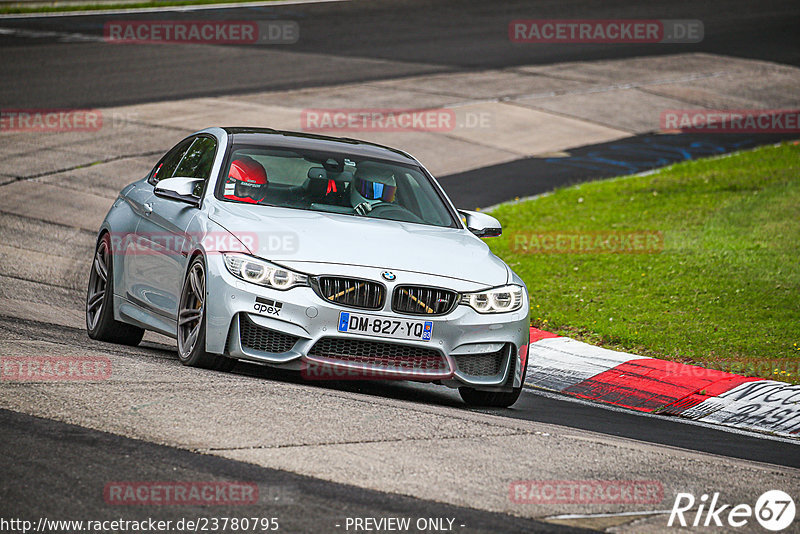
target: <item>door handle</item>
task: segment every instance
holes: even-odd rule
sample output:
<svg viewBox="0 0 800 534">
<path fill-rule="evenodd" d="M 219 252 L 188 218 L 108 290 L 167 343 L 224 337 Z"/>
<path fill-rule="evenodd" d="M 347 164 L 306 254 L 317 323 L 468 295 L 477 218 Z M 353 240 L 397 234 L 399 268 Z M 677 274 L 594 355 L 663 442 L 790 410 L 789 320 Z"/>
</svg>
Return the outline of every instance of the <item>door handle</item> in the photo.
<svg viewBox="0 0 800 534">
<path fill-rule="evenodd" d="M 145 203 L 143 206 L 143 208 L 145 216 L 149 216 L 153 211 L 153 208 L 151 203 Z"/>
</svg>

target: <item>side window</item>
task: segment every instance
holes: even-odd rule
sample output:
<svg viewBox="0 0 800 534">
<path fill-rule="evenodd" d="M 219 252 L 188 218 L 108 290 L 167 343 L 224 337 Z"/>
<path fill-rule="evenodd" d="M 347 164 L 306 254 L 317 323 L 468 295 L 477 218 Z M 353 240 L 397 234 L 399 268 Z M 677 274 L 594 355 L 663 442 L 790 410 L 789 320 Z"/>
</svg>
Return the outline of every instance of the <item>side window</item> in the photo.
<svg viewBox="0 0 800 534">
<path fill-rule="evenodd" d="M 176 177 L 201 178 L 205 180 L 209 178 L 216 150 L 216 143 L 214 139 L 207 137 L 197 137 L 186 152 L 182 160 L 173 174 Z"/>
<path fill-rule="evenodd" d="M 162 158 L 153 170 L 148 180 L 148 182 L 154 185 L 161 179 L 172 177 L 176 168 L 181 161 L 188 148 L 189 148 L 195 139 L 191 138 L 183 141 L 177 145 Z"/>
</svg>

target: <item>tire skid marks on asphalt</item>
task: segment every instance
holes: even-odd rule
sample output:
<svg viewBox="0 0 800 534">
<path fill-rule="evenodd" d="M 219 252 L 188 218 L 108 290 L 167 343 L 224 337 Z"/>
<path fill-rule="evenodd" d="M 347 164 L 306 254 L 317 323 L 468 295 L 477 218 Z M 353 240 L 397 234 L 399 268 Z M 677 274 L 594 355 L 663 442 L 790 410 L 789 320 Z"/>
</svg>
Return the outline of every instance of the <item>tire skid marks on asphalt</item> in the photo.
<svg viewBox="0 0 800 534">
<path fill-rule="evenodd" d="M 10 278 L 25 280 L 68 289 L 82 289 L 85 284 L 86 272 L 89 268 L 90 262 L 87 258 L 71 256 L 60 256 L 56 254 L 37 251 L 0 244 L 0 275 L 6 276 Z"/>
<path fill-rule="evenodd" d="M 38 39 L 55 39 L 59 42 L 67 43 L 74 42 L 104 42 L 104 37 L 97 35 L 90 35 L 72 32 L 47 31 L 16 28 L 0 27 L 0 35 L 6 35 L 18 37 Z"/>
<path fill-rule="evenodd" d="M 65 194 L 63 189 L 54 184 L 49 184 L 27 181 L 19 181 L 3 187 L 3 194 L 0 198 L 0 211 L 23 217 L 31 217 L 62 226 L 68 226 L 83 230 L 96 232 L 114 199 L 88 192 L 79 195 Z M 37 202 L 30 202 L 34 197 Z"/>
</svg>

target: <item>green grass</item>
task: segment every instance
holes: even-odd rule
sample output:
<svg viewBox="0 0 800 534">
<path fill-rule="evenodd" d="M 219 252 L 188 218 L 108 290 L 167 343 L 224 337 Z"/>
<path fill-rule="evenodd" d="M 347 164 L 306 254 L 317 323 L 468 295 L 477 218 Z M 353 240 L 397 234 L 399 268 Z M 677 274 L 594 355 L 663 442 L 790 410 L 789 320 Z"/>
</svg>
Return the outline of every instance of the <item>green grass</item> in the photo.
<svg viewBox="0 0 800 534">
<path fill-rule="evenodd" d="M 100 10 L 110 10 L 167 7 L 178 6 L 205 5 L 227 3 L 245 3 L 269 1 L 271 0 L 165 0 L 163 1 L 150 1 L 129 3 L 77 4 L 68 3 L 62 4 L 55 2 L 51 5 L 27 7 L 25 6 L 0 6 L 0 14 L 17 14 L 58 12 Z"/>
<path fill-rule="evenodd" d="M 800 364 L 800 145 L 795 141 L 723 157 L 680 163 L 646 176 L 634 176 L 583 184 L 531 200 L 501 205 L 492 213 L 503 223 L 504 237 L 486 240 L 495 252 L 507 261 L 525 281 L 531 295 L 531 325 L 599 345 L 643 355 L 797 383 Z M 547 233 L 555 231 L 662 231 L 664 249 L 651 253 L 523 253 L 513 242 L 515 232 Z"/>
</svg>

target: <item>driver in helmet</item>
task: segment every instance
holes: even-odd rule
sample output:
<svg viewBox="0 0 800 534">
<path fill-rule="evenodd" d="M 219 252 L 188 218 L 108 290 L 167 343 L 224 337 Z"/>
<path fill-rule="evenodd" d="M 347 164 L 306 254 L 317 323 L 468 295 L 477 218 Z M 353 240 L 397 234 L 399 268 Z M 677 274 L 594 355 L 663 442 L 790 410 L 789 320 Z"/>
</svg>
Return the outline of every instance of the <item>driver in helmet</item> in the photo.
<svg viewBox="0 0 800 534">
<path fill-rule="evenodd" d="M 262 165 L 252 158 L 245 155 L 235 157 L 231 164 L 224 190 L 224 198 L 226 199 L 255 204 L 264 200 L 269 183 L 266 171 Z"/>
<path fill-rule="evenodd" d="M 364 162 L 359 165 L 354 175 L 353 185 L 350 189 L 351 202 L 355 213 L 364 216 L 368 214 L 377 204 L 394 202 L 397 187 L 394 173 L 391 168 L 379 165 Z"/>
</svg>

